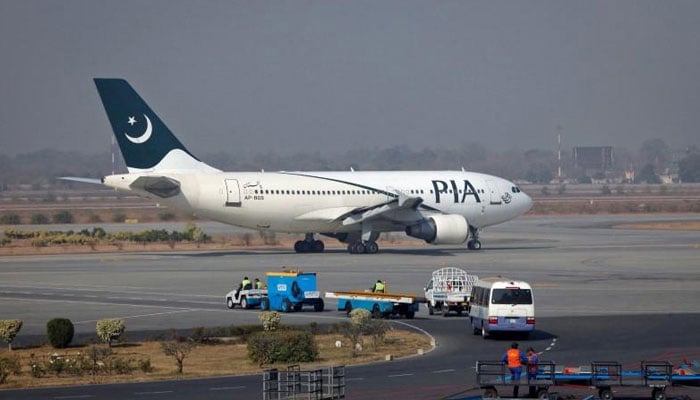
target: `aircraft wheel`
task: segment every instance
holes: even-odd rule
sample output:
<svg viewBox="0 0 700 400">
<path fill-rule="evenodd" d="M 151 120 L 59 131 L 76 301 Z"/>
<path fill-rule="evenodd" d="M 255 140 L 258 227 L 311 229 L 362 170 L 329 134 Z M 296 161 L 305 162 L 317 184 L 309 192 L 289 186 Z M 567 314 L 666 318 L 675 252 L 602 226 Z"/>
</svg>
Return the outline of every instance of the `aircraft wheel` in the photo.
<svg viewBox="0 0 700 400">
<path fill-rule="evenodd" d="M 360 254 L 365 253 L 365 247 L 363 243 L 358 241 L 358 242 L 353 243 L 348 246 L 348 249 L 351 254 Z"/>
<path fill-rule="evenodd" d="M 297 241 L 296 241 L 294 245 L 294 249 L 296 253 L 302 253 L 306 252 L 305 246 L 305 242 L 301 240 Z"/>
<path fill-rule="evenodd" d="M 313 252 L 318 253 L 319 253 L 323 252 L 325 247 L 323 242 L 320 240 L 315 240 L 312 245 L 311 247 Z"/>
<path fill-rule="evenodd" d="M 474 250 L 480 250 L 482 247 L 482 245 L 480 241 L 478 240 L 473 240 L 469 242 L 468 247 L 469 249 Z"/>
<path fill-rule="evenodd" d="M 235 307 L 235 303 L 234 303 L 232 298 L 228 297 L 230 298 L 227 298 L 227 308 L 232 309 Z"/>
<path fill-rule="evenodd" d="M 366 243 L 365 247 L 366 253 L 371 254 L 376 254 L 378 251 L 379 250 L 378 245 L 377 243 L 373 241 L 370 241 Z"/>
</svg>

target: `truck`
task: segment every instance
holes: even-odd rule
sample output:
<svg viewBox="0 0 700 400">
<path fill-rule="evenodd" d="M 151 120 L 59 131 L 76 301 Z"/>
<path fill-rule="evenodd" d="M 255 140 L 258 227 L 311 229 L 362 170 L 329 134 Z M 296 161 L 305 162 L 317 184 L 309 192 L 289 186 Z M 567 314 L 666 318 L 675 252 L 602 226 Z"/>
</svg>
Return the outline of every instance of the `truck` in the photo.
<svg viewBox="0 0 700 400">
<path fill-rule="evenodd" d="M 261 305 L 262 299 L 267 297 L 267 289 L 247 289 L 239 291 L 235 289 L 225 295 L 226 304 L 229 309 L 233 309 L 237 306 L 244 309 L 258 307 Z"/>
<path fill-rule="evenodd" d="M 447 316 L 450 312 L 454 312 L 459 315 L 468 308 L 473 284 L 478 280 L 478 276 L 469 274 L 462 269 L 454 267 L 444 267 L 433 271 L 431 278 L 427 283 L 424 289 L 427 306 L 430 315 L 441 312 L 443 316 Z"/>
<path fill-rule="evenodd" d="M 280 311 L 286 313 L 292 311 L 301 311 L 304 306 L 312 306 L 315 312 L 322 312 L 324 308 L 324 302 L 317 288 L 317 280 L 316 273 L 303 272 L 292 270 L 293 271 L 273 272 L 266 273 L 267 281 L 267 297 L 261 298 L 261 309 Z"/>
<path fill-rule="evenodd" d="M 408 319 L 414 318 L 415 314 L 419 309 L 419 304 L 423 299 L 413 295 L 357 291 L 346 291 L 342 292 L 326 292 L 324 297 L 338 300 L 338 311 L 344 311 L 349 316 L 353 309 L 364 309 L 370 312 L 373 318 L 389 317 L 392 315 L 401 315 Z"/>
</svg>

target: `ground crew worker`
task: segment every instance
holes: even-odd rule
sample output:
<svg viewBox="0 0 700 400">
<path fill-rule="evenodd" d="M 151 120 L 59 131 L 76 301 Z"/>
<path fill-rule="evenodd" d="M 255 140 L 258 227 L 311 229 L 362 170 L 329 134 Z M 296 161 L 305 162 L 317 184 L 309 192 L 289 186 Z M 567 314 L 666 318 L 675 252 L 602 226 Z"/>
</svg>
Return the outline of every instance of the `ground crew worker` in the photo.
<svg viewBox="0 0 700 400">
<path fill-rule="evenodd" d="M 248 290 L 252 288 L 252 286 L 251 282 L 247 276 L 246 275 L 239 285 L 238 289 L 237 289 L 235 297 L 238 299 L 240 294 L 241 290 Z"/>
<path fill-rule="evenodd" d="M 384 293 L 385 289 L 385 287 L 384 283 L 380 280 L 378 279 L 373 288 L 373 292 Z"/>
<path fill-rule="evenodd" d="M 513 397 L 518 397 L 519 386 L 518 385 L 523 369 L 522 367 L 524 363 L 527 363 L 527 358 L 518 348 L 518 342 L 513 342 L 510 349 L 503 354 L 501 361 L 507 363 L 507 365 L 511 374 L 511 380 L 514 385 L 513 392 Z"/>
<path fill-rule="evenodd" d="M 257 278 L 255 278 L 255 288 L 258 289 L 262 289 L 263 287 L 262 282 Z"/>
<path fill-rule="evenodd" d="M 529 347 L 527 351 L 527 378 L 529 383 L 536 381 L 538 369 L 538 358 L 537 354 L 533 348 Z M 536 386 L 532 385 L 529 388 L 530 397 L 536 397 Z"/>
</svg>

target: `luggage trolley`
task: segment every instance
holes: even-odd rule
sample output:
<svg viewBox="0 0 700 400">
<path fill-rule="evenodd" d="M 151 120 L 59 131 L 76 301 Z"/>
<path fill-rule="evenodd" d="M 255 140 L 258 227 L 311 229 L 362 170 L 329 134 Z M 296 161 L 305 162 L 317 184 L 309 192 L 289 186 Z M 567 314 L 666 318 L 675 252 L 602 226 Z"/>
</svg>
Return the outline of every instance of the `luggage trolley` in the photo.
<svg viewBox="0 0 700 400">
<path fill-rule="evenodd" d="M 511 374 L 505 363 L 498 361 L 477 361 L 476 368 L 476 377 L 477 383 L 484 391 L 483 398 L 498 398 L 498 392 L 496 387 L 501 386 L 505 387 L 524 386 L 532 387 L 537 395 L 537 399 L 549 399 L 549 387 L 555 385 L 555 363 L 548 361 L 542 361 L 538 362 L 538 371 L 535 379 L 528 381 L 527 374 L 527 367 L 523 365 L 523 373 L 520 380 L 515 383 L 511 378 Z"/>
</svg>

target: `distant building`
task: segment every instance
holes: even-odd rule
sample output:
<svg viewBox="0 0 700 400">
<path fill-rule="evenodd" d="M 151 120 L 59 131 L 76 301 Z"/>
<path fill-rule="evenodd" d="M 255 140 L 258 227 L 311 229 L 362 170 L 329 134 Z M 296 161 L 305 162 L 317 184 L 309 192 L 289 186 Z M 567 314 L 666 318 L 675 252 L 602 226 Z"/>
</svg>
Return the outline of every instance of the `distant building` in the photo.
<svg viewBox="0 0 700 400">
<path fill-rule="evenodd" d="M 587 176 L 592 176 L 596 174 L 604 174 L 612 168 L 613 164 L 613 146 L 580 146 L 573 148 L 573 158 L 574 168 L 583 172 Z"/>
</svg>

